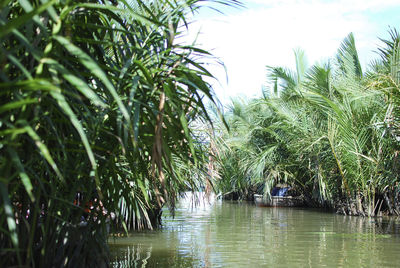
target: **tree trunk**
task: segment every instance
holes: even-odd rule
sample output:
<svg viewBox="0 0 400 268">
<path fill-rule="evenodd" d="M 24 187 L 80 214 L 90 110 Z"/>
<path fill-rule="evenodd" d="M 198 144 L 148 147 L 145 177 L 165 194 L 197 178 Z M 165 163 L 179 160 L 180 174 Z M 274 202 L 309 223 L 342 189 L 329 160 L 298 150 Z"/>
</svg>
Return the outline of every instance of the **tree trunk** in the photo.
<svg viewBox="0 0 400 268">
<path fill-rule="evenodd" d="M 385 190 L 384 197 L 384 198 L 388 208 L 390 214 L 393 215 L 394 213 L 393 207 L 390 199 L 386 191 Z"/>
</svg>

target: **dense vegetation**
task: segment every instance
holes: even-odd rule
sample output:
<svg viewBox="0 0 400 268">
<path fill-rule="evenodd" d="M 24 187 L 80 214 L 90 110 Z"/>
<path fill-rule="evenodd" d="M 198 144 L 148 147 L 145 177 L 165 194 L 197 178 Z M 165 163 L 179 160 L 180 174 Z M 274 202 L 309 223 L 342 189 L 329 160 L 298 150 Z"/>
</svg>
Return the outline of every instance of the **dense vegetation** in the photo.
<svg viewBox="0 0 400 268">
<path fill-rule="evenodd" d="M 203 78 L 212 76 L 201 64 L 202 57 L 210 57 L 209 53 L 193 46 L 181 45 L 177 40 L 189 25 L 187 19 L 205 2 L 200 0 L 164 1 L 106 1 L 101 0 L 85 1 L 69 0 L 17 1 L 7 0 L 0 3 L 0 260 L 0 267 L 13 265 L 39 267 L 95 267 L 107 265 L 107 228 L 151 228 L 158 224 L 159 211 L 164 204 L 172 209 L 180 191 L 198 189 L 204 182 L 200 176 L 190 176 L 191 173 L 203 174 L 203 162 L 208 159 L 208 149 L 193 140 L 197 135 L 191 125 L 193 121 L 210 120 L 202 99 L 215 102 L 211 89 Z M 237 5 L 235 0 L 215 1 L 229 5 Z"/>
<path fill-rule="evenodd" d="M 233 194 L 241 198 L 248 198 L 253 192 L 263 193 L 268 197 L 272 187 L 278 183 L 286 183 L 293 186 L 294 190 L 305 197 L 309 205 L 333 208 L 344 214 L 375 216 L 384 213 L 400 215 L 399 153 L 400 137 L 399 129 L 400 117 L 400 36 L 396 30 L 390 30 L 390 40 L 382 40 L 382 47 L 378 48 L 380 59 L 371 63 L 368 71 L 363 72 L 359 61 L 354 38 L 352 34 L 345 38 L 335 58 L 326 63 L 307 67 L 304 54 L 301 50 L 295 51 L 296 65 L 295 71 L 280 67 L 268 67 L 269 87 L 265 90 L 262 98 L 247 101 L 234 100 L 226 117 L 231 131 L 224 131 L 217 141 L 219 168 L 221 178 L 218 184 L 219 189 L 226 194 Z"/>
<path fill-rule="evenodd" d="M 307 68 L 302 51 L 296 51 L 296 72 L 279 67 L 268 67 L 271 90 L 265 90 L 263 98 L 247 101 L 234 101 L 227 117 L 229 130 L 225 129 L 225 120 L 218 127 L 217 138 L 210 141 L 204 131 L 212 132 L 211 119 L 203 102 L 216 103 L 211 88 L 205 80 L 213 77 L 202 65 L 202 57 L 212 57 L 209 53 L 194 46 L 179 44 L 179 39 L 189 26 L 188 18 L 204 4 L 202 0 L 155 1 L 95 0 L 91 1 L 63 0 L 7 0 L 0 3 L 0 266 L 71 267 L 108 266 L 107 229 L 129 229 L 152 228 L 158 225 L 161 207 L 167 206 L 172 210 L 181 191 L 202 189 L 211 185 L 209 179 L 219 174 L 214 187 L 225 194 L 249 197 L 255 192 L 268 193 L 277 182 L 287 182 L 311 204 L 335 208 L 346 214 L 375 216 L 382 212 L 400 215 L 399 155 L 400 127 L 400 35 L 391 29 L 391 40 L 383 40 L 383 46 L 379 48 L 380 60 L 373 62 L 366 73 L 361 70 L 353 35 L 346 37 L 333 62 Z M 235 0 L 209 0 L 220 4 L 239 5 Z"/>
</svg>

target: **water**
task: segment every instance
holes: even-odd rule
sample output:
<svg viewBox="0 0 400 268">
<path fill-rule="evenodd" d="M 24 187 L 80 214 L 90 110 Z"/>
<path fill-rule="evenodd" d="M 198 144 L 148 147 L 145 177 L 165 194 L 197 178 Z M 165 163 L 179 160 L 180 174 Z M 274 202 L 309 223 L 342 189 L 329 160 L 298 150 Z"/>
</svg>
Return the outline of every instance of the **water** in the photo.
<svg viewBox="0 0 400 268">
<path fill-rule="evenodd" d="M 133 233 L 128 237 L 110 239 L 112 254 L 112 266 L 117 267 L 400 267 L 400 221 L 393 218 L 381 219 L 372 219 L 338 215 L 309 209 L 287 208 L 266 208 L 256 207 L 250 203 L 239 203 L 219 201 L 210 203 L 202 201 L 196 208 L 191 207 L 190 196 L 182 201 L 174 219 L 166 214 L 163 218 L 164 226 L 161 230 Z"/>
</svg>

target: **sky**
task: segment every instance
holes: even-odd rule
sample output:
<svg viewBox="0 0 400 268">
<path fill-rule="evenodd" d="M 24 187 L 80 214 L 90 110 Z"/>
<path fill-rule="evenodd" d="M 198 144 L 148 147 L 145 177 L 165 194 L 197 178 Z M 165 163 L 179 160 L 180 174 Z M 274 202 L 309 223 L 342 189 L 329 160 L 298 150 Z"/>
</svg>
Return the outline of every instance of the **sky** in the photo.
<svg viewBox="0 0 400 268">
<path fill-rule="evenodd" d="M 209 51 L 225 64 L 226 71 L 221 65 L 213 64 L 207 67 L 220 82 L 211 82 L 218 98 L 224 105 L 229 104 L 231 98 L 239 96 L 248 98 L 261 96 L 262 89 L 266 84 L 266 66 L 280 66 L 295 69 L 295 63 L 293 50 L 299 48 L 304 50 L 310 65 L 319 62 L 325 62 L 335 55 L 342 41 L 351 31 L 354 35 L 361 63 L 365 70 L 372 59 L 378 57 L 375 52 L 381 43 L 378 37 L 387 39 L 389 26 L 400 30 L 400 0 L 243 0 L 244 8 L 235 8 L 223 6 L 213 6 L 221 10 L 224 14 L 216 12 L 209 8 L 202 8 L 199 14 L 194 15 L 193 20 L 189 27 L 189 32 L 185 39 L 192 41 L 197 37 L 198 46 Z"/>
</svg>

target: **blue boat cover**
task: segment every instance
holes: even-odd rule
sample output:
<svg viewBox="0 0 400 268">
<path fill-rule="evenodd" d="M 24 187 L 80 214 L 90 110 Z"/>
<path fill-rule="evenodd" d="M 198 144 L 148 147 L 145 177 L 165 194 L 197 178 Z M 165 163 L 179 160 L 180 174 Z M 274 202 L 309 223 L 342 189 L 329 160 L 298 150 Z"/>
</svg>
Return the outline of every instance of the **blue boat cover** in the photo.
<svg viewBox="0 0 400 268">
<path fill-rule="evenodd" d="M 271 192 L 271 196 L 276 196 L 283 197 L 287 195 L 287 191 L 289 190 L 289 187 L 279 188 L 281 187 L 274 187 Z"/>
</svg>

